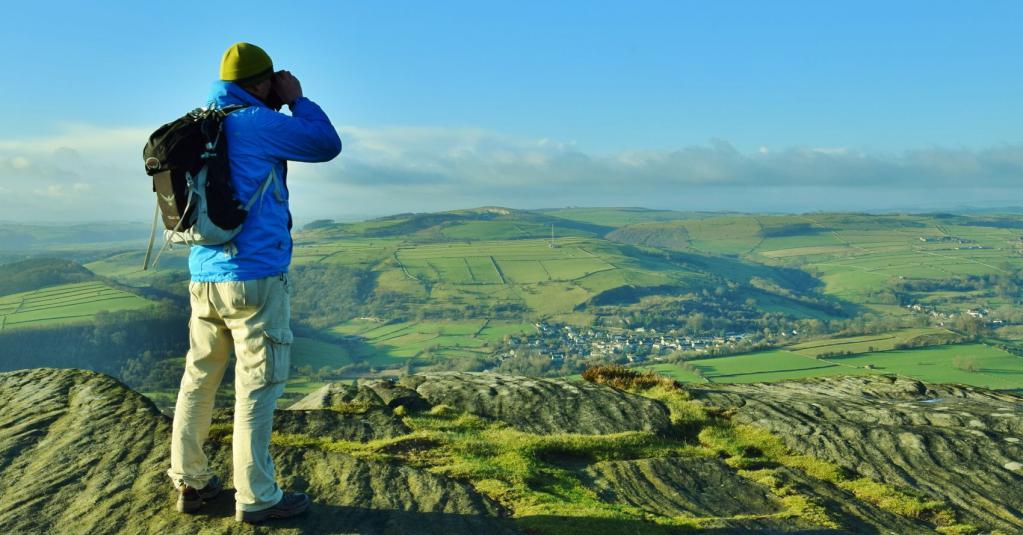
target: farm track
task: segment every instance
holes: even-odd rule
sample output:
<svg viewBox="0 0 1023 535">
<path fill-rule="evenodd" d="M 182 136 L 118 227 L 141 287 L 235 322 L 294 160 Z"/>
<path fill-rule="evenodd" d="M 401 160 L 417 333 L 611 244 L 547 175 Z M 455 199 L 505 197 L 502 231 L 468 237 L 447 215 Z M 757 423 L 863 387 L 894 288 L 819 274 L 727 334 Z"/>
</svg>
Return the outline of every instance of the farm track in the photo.
<svg viewBox="0 0 1023 535">
<path fill-rule="evenodd" d="M 964 260 L 968 263 L 973 263 L 987 267 L 995 270 L 1001 273 L 1009 273 L 1002 269 L 992 265 L 981 262 L 972 258 L 967 257 L 963 257 L 962 260 Z M 917 250 L 920 252 L 931 255 L 956 260 L 960 260 L 959 258 L 921 250 Z"/>
<path fill-rule="evenodd" d="M 499 277 L 502 284 L 507 284 L 507 281 L 500 267 L 492 255 L 489 258 L 497 273 Z"/>
<path fill-rule="evenodd" d="M 342 250 L 338 250 L 330 253 L 328 253 L 322 256 L 315 262 L 319 263 L 323 263 L 329 258 L 342 252 Z"/>
<path fill-rule="evenodd" d="M 78 292 L 64 296 L 38 299 L 29 297 L 26 301 L 31 302 L 34 306 L 44 304 L 55 304 L 59 305 L 66 304 L 78 304 L 92 300 L 93 297 L 105 297 L 111 294 L 124 295 L 134 295 L 127 292 L 110 288 L 103 289 L 105 290 L 85 292 Z"/>
<path fill-rule="evenodd" d="M 744 254 L 750 255 L 755 254 L 755 251 L 764 243 L 765 239 L 763 235 L 764 228 L 765 228 L 760 219 L 754 216 L 752 218 L 759 228 L 757 233 L 759 237 L 758 241 L 749 249 Z"/>
<path fill-rule="evenodd" d="M 607 263 L 608 267 L 596 271 L 590 272 L 585 273 L 573 279 L 569 279 L 570 282 L 577 282 L 589 277 L 597 274 L 616 270 L 621 268 L 610 263 Z"/>
<path fill-rule="evenodd" d="M 110 287 L 102 283 L 93 282 L 89 283 L 83 283 L 66 285 L 54 288 L 42 288 L 31 292 L 30 295 L 41 296 L 57 295 L 79 291 L 84 291 L 101 289 Z"/>
<path fill-rule="evenodd" d="M 440 281 L 444 281 L 445 279 L 439 268 L 435 265 L 428 259 L 424 261 L 428 267 L 433 270 L 433 271 L 436 276 L 436 280 Z M 453 282 L 455 281 L 450 281 Z"/>
<path fill-rule="evenodd" d="M 61 316 L 50 317 L 42 319 L 34 319 L 19 321 L 10 321 L 5 323 L 5 325 L 15 325 L 27 323 L 39 323 L 58 320 L 67 319 L 81 318 L 92 317 L 96 314 L 89 314 L 85 314 Z"/>
<path fill-rule="evenodd" d="M 23 313 L 57 309 L 74 306 L 100 302 L 123 299 L 132 299 L 137 297 L 131 294 L 127 294 L 101 298 L 103 299 L 91 299 L 91 300 L 57 304 L 52 305 L 27 308 L 22 309 L 19 313 Z"/>
<path fill-rule="evenodd" d="M 409 279 L 419 281 L 419 279 L 410 274 L 410 273 L 406 267 L 399 258 L 398 254 L 399 250 L 396 250 L 392 255 L 394 259 L 405 276 Z"/>
<path fill-rule="evenodd" d="M 547 280 L 549 281 L 553 280 L 553 277 L 552 277 L 550 272 L 544 264 L 542 260 L 538 260 L 537 262 L 543 270 L 547 276 Z"/>
</svg>

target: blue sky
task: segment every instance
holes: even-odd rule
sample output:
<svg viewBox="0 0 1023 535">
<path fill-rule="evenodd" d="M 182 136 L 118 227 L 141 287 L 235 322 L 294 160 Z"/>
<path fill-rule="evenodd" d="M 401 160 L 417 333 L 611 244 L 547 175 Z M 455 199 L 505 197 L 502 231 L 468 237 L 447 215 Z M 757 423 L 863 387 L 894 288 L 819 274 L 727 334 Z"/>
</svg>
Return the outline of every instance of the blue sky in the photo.
<svg viewBox="0 0 1023 535">
<path fill-rule="evenodd" d="M 302 80 L 307 95 L 324 106 L 347 146 L 340 160 L 322 167 L 298 166 L 308 188 L 295 184 L 295 204 L 311 217 L 432 210 L 484 204 L 524 207 L 589 204 L 753 210 L 850 209 L 1022 200 L 1013 181 L 1023 169 L 1023 32 L 1023 4 L 1016 2 L 676 2 L 244 2 L 219 15 L 211 3 L 70 2 L 33 6 L 26 2 L 5 6 L 5 31 L 0 34 L 0 83 L 7 106 L 0 127 L 0 187 L 12 191 L 19 205 L 8 212 L 30 218 L 103 217 L 102 198 L 114 185 L 128 184 L 146 132 L 203 102 L 223 50 L 239 39 L 257 43 Z M 127 196 L 122 209 L 127 217 L 148 213 L 145 194 Z M 68 208 L 52 214 L 43 209 L 59 196 Z"/>
</svg>

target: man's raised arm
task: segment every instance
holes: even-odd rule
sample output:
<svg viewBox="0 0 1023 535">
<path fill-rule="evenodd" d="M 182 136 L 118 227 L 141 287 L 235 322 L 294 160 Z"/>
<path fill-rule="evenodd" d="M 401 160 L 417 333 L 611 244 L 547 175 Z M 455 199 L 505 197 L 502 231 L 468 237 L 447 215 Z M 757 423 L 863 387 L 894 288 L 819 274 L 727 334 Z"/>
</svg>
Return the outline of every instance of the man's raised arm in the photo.
<svg viewBox="0 0 1023 535">
<path fill-rule="evenodd" d="M 298 80 L 286 70 L 275 74 L 274 87 L 283 101 L 289 104 L 292 116 L 276 113 L 267 113 L 259 131 L 269 156 L 282 159 L 307 162 L 323 162 L 331 160 L 341 152 L 342 147 L 339 135 L 327 116 L 319 106 L 307 98 L 303 96 Z"/>
</svg>

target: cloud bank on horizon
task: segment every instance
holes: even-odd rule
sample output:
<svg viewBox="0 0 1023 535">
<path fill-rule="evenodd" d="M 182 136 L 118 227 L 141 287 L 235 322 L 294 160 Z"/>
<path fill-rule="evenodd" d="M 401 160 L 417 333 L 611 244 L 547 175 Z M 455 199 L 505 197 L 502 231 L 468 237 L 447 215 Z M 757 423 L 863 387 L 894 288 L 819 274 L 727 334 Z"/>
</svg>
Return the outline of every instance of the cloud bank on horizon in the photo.
<svg viewBox="0 0 1023 535">
<path fill-rule="evenodd" d="M 527 208 L 570 206 L 634 206 L 687 210 L 784 211 L 917 209 L 929 210 L 971 203 L 1023 204 L 1019 182 L 1023 174 L 1023 145 L 1008 144 L 981 149 L 934 147 L 892 153 L 859 151 L 838 147 L 766 147 L 744 154 L 723 139 L 672 150 L 625 150 L 612 154 L 591 153 L 570 142 L 519 138 L 483 129 L 411 127 L 370 128 L 338 126 L 345 147 L 340 158 L 325 165 L 292 164 L 289 176 L 293 211 L 300 220 L 442 210 L 487 205 Z M 64 126 L 60 134 L 45 138 L 0 141 L 0 210 L 5 220 L 32 222 L 79 220 L 148 220 L 155 205 L 148 177 L 142 172 L 141 148 L 152 128 L 104 128 L 80 124 Z"/>
</svg>

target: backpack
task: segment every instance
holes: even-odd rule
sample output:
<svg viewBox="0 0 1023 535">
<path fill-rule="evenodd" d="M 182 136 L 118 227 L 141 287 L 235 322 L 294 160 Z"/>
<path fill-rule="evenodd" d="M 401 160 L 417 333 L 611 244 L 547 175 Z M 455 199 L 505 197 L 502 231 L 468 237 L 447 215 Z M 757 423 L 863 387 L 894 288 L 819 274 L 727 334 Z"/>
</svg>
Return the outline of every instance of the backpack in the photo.
<svg viewBox="0 0 1023 535">
<path fill-rule="evenodd" d="M 227 137 L 223 134 L 226 115 L 246 107 L 239 105 L 222 107 L 197 108 L 178 119 L 162 126 L 151 135 L 143 150 L 143 156 L 146 172 L 152 179 L 152 187 L 157 196 L 157 205 L 143 269 L 148 269 L 158 221 L 162 217 L 164 232 L 164 244 L 153 263 L 155 267 L 163 251 L 172 243 L 195 245 L 212 245 L 225 244 L 225 250 L 231 251 L 230 241 L 240 232 L 247 213 L 256 201 L 276 179 L 274 170 L 244 206 L 235 198 L 227 152 Z"/>
</svg>

